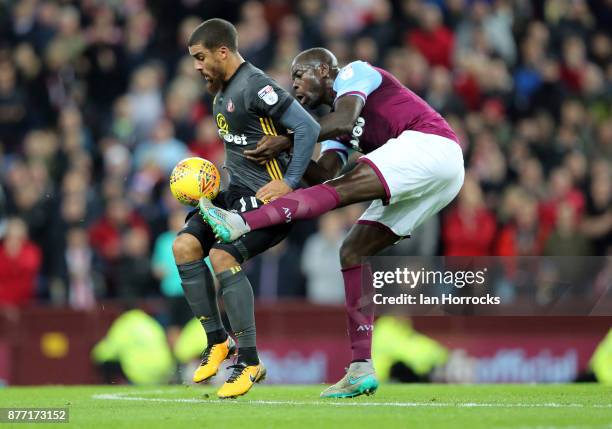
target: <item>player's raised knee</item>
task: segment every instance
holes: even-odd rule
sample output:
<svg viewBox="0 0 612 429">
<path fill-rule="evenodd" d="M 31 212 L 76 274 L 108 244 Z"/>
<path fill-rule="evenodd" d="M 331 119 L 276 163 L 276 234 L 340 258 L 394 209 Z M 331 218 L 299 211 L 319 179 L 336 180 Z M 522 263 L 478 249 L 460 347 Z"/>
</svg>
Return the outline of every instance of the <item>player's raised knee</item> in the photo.
<svg viewBox="0 0 612 429">
<path fill-rule="evenodd" d="M 177 236 L 174 241 L 172 249 L 176 264 L 178 265 L 202 259 L 204 257 L 202 247 L 198 239 L 190 234 L 185 233 Z"/>
</svg>

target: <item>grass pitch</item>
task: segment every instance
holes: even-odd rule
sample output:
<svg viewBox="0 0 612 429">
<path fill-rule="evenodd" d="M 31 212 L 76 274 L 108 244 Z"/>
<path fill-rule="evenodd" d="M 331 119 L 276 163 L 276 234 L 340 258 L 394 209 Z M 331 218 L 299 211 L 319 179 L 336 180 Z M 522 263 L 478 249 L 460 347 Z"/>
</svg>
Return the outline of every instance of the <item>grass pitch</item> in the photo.
<svg viewBox="0 0 612 429">
<path fill-rule="evenodd" d="M 382 385 L 375 396 L 341 400 L 320 400 L 318 396 L 322 386 L 275 386 L 257 385 L 247 396 L 234 400 L 216 400 L 214 386 L 189 386 L 137 387 L 132 386 L 14 387 L 0 389 L 0 407 L 69 407 L 69 424 L 48 424 L 44 426 L 96 428 L 176 428 L 180 427 L 219 428 L 332 428 L 428 428 L 454 428 L 589 429 L 612 428 L 612 388 L 590 384 L 586 385 Z M 26 427 L 22 424 L 12 425 L 0 423 L 0 427 Z"/>
</svg>

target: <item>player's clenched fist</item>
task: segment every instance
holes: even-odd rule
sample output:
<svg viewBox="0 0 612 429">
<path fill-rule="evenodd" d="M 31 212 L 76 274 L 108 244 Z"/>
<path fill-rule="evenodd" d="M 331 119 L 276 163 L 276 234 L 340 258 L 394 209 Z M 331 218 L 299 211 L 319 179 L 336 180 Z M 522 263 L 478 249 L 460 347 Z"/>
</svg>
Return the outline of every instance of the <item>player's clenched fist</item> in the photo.
<svg viewBox="0 0 612 429">
<path fill-rule="evenodd" d="M 256 198 L 260 200 L 265 202 L 272 201 L 289 193 L 294 190 L 282 180 L 273 180 L 259 189 L 256 194 Z"/>
<path fill-rule="evenodd" d="M 247 159 L 263 165 L 269 160 L 273 159 L 281 153 L 287 151 L 291 146 L 291 140 L 285 136 L 270 136 L 266 135 L 258 141 L 256 149 L 250 150 L 245 150 L 244 153 Z"/>
</svg>

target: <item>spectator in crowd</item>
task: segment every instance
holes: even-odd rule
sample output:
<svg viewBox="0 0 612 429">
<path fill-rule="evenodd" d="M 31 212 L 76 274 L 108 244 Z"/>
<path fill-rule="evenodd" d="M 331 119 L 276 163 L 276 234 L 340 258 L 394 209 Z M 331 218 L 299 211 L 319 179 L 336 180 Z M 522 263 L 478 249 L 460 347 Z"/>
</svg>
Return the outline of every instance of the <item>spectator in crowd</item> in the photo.
<svg viewBox="0 0 612 429">
<path fill-rule="evenodd" d="M 36 279 L 39 274 L 41 265 L 41 252 L 39 247 L 28 239 L 26 222 L 18 218 L 11 218 L 7 222 L 3 237 L 0 243 L 0 306 L 23 306 L 32 302 L 35 296 Z"/>
<path fill-rule="evenodd" d="M 568 203 L 561 203 L 558 209 L 556 222 L 556 226 L 546 241 L 543 251 L 544 255 L 561 256 L 584 256 L 592 254 L 592 250 L 589 242 L 587 238 L 578 228 L 579 224 L 575 207 Z"/>
<path fill-rule="evenodd" d="M 119 97 L 113 102 L 112 115 L 107 133 L 120 141 L 120 142 L 128 147 L 133 148 L 137 143 L 137 138 L 138 138 L 134 116 L 131 111 L 132 107 L 129 97 L 124 95 Z"/>
<path fill-rule="evenodd" d="M 580 219 L 584 210 L 585 201 L 583 193 L 573 185 L 571 173 L 565 168 L 559 167 L 551 172 L 547 196 L 540 204 L 539 215 L 541 222 L 545 227 L 550 228 L 556 224 L 556 218 L 559 210 L 559 206 L 564 203 L 571 205 L 574 210 L 575 216 Z"/>
<path fill-rule="evenodd" d="M 462 100 L 453 91 L 452 84 L 453 86 L 451 73 L 445 67 L 434 67 L 431 72 L 430 83 L 425 99 L 431 106 L 443 115 L 458 113 L 464 111 L 465 107 Z"/>
<path fill-rule="evenodd" d="M 245 265 L 245 270 L 251 281 L 255 296 L 259 299 L 263 301 L 273 302 L 283 298 L 299 296 L 304 296 L 304 279 L 300 270 L 300 249 L 288 242 L 288 240 L 283 240 L 277 245 L 271 248 L 266 252 L 248 261 Z"/>
<path fill-rule="evenodd" d="M 14 65 L 11 61 L 4 60 L 0 62 L 0 138 L 11 152 L 17 148 L 26 130 L 27 118 L 27 110 L 26 97 L 22 90 L 18 87 L 17 80 L 17 72 Z"/>
<path fill-rule="evenodd" d="M 536 256 L 542 254 L 543 247 L 548 235 L 548 230 L 546 226 L 542 224 L 538 217 L 538 204 L 535 198 L 526 194 L 520 196 L 511 220 L 507 225 L 503 227 L 499 235 L 495 248 L 495 254 L 502 256 Z"/>
<path fill-rule="evenodd" d="M 93 151 L 93 144 L 90 131 L 84 126 L 81 113 L 75 105 L 70 105 L 63 108 L 60 112 L 58 128 L 59 130 L 60 138 L 66 144 L 76 148 L 87 150 L 89 152 Z"/>
<path fill-rule="evenodd" d="M 441 11 L 436 3 L 425 2 L 421 4 L 421 10 L 419 14 L 421 27 L 409 31 L 407 38 L 408 44 L 416 48 L 419 52 L 427 61 L 430 66 L 441 66 L 447 69 L 451 68 L 452 60 L 452 54 L 454 46 L 454 34 L 443 24 Z"/>
<path fill-rule="evenodd" d="M 334 211 L 322 216 L 319 221 L 319 231 L 309 237 L 304 245 L 301 260 L 302 271 L 306 278 L 306 297 L 310 302 L 322 304 L 340 304 L 344 302 L 344 291 L 340 267 L 339 251 L 346 233 L 342 211 Z"/>
<path fill-rule="evenodd" d="M 68 301 L 71 307 L 80 310 L 85 310 L 92 309 L 96 302 L 96 294 L 95 281 L 98 280 L 95 271 L 95 255 L 89 243 L 89 237 L 85 229 L 75 227 L 67 231 L 66 238 L 66 252 L 64 256 L 68 274 Z"/>
<path fill-rule="evenodd" d="M 450 209 L 444 218 L 442 229 L 445 254 L 449 256 L 467 256 L 490 255 L 492 250 L 497 228 L 494 214 L 486 207 L 481 189 L 477 181 L 469 176 L 465 179 L 463 187 L 459 194 L 456 206 Z"/>
<path fill-rule="evenodd" d="M 116 196 L 107 203 L 104 215 L 92 223 L 89 229 L 89 238 L 96 253 L 101 259 L 103 264 L 106 280 L 116 285 L 118 273 L 118 263 L 122 255 L 122 245 L 126 236 L 132 230 L 147 231 L 147 227 L 141 216 L 132 209 L 130 202 L 118 196 Z M 142 235 L 137 235 L 134 239 L 141 239 Z M 140 247 L 135 249 L 140 251 Z"/>
<path fill-rule="evenodd" d="M 518 172 L 518 182 L 523 189 L 539 199 L 543 199 L 546 194 L 546 187 L 545 185 L 543 168 L 541 162 L 536 158 L 531 157 L 520 163 Z"/>
<path fill-rule="evenodd" d="M 167 119 L 161 119 L 154 127 L 151 135 L 151 139 L 142 143 L 137 149 L 134 156 L 136 169 L 141 169 L 148 164 L 152 164 L 161 168 L 164 174 L 169 175 L 175 165 L 181 160 L 188 156 L 188 152 L 185 144 L 174 137 L 174 127 L 172 122 Z"/>
<path fill-rule="evenodd" d="M 458 26 L 456 33 L 457 42 L 456 51 L 459 56 L 464 52 L 475 50 L 481 54 L 500 56 L 509 66 L 514 63 L 516 55 L 516 44 L 512 33 L 513 15 L 511 1 L 500 1 L 492 3 L 484 0 L 476 0 L 468 7 L 468 11 Z"/>
<path fill-rule="evenodd" d="M 582 223 L 582 230 L 586 236 L 592 240 L 595 255 L 610 255 L 612 244 L 612 171 L 608 162 L 602 161 L 593 165 L 591 177 L 591 182 L 587 202 L 586 215 Z"/>
<path fill-rule="evenodd" d="M 149 235 L 147 229 L 135 227 L 128 230 L 122 238 L 121 247 L 121 254 L 118 259 L 117 264 L 117 293 L 118 297 L 132 302 L 139 297 L 143 297 L 150 296 L 156 288 L 156 285 L 149 253 Z"/>
<path fill-rule="evenodd" d="M 150 131 L 163 114 L 163 103 L 160 85 L 161 85 L 161 72 L 158 67 L 147 65 L 141 67 L 134 72 L 130 87 L 130 91 L 127 96 L 129 101 L 129 110 L 138 140 L 148 137 Z"/>
</svg>

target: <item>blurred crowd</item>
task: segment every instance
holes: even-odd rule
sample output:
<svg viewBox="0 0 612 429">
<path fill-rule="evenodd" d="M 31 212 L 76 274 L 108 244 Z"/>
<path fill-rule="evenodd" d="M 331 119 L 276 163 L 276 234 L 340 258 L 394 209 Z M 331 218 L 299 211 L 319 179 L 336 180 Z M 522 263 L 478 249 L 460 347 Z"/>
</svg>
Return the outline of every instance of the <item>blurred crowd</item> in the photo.
<svg viewBox="0 0 612 429">
<path fill-rule="evenodd" d="M 446 117 L 460 138 L 466 161 L 466 183 L 455 202 L 391 251 L 397 254 L 453 255 L 610 255 L 612 239 L 612 4 L 611 0 L 263 0 L 210 2 L 203 0 L 11 0 L 0 3 L 0 292 L 0 304 L 19 305 L 39 301 L 89 308 L 99 299 L 162 296 L 177 299 L 182 293 L 170 250 L 173 237 L 183 223 L 186 210 L 168 194 L 168 174 L 177 161 L 192 154 L 223 164 L 224 151 L 210 113 L 210 100 L 186 50 L 187 35 L 204 19 L 220 16 L 237 24 L 241 54 L 290 89 L 289 62 L 302 49 L 321 45 L 333 50 L 342 65 L 357 58 L 387 69 Z M 263 300 L 303 296 L 316 303 L 338 303 L 344 301 L 337 253 L 343 236 L 364 208 L 358 204 L 297 225 L 289 239 L 245 266 L 258 297 Z"/>
</svg>

